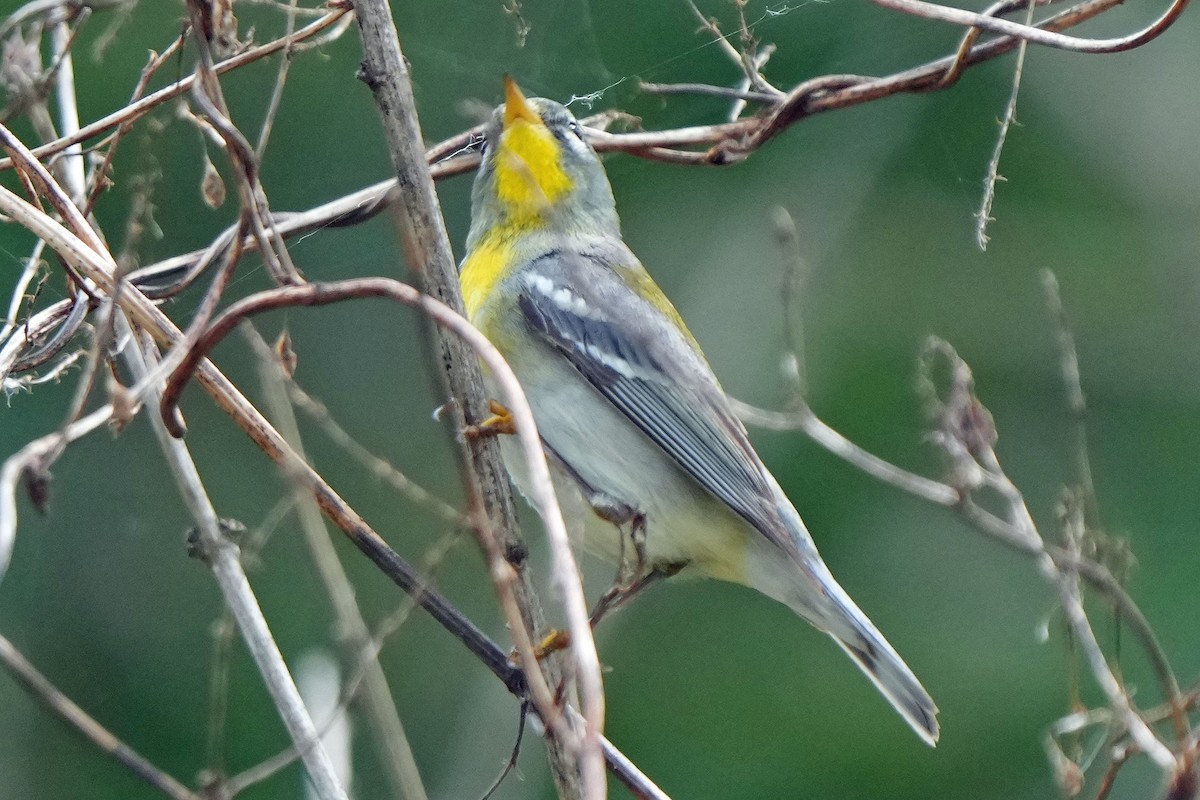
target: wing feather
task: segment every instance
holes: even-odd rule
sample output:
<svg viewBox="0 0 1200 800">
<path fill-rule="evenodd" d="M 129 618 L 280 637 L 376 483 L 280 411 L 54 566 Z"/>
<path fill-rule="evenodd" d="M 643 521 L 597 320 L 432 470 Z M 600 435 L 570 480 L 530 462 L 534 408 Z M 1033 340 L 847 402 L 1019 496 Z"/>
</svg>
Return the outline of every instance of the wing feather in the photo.
<svg viewBox="0 0 1200 800">
<path fill-rule="evenodd" d="M 791 550 L 790 538 L 781 532 L 772 490 L 763 473 L 763 468 L 710 369 L 686 336 L 669 331 L 678 341 L 663 343 L 661 326 L 641 324 L 656 312 L 651 305 L 629 290 L 604 292 L 605 280 L 599 281 L 598 296 L 586 297 L 574 286 L 541 275 L 523 285 L 517 302 L 530 327 L 557 349 L 601 395 L 614 405 L 700 485 L 781 546 Z M 613 318 L 634 322 L 620 327 L 612 322 Z M 612 280 L 620 280 L 611 270 L 604 270 Z M 585 285 L 596 287 L 594 279 Z"/>
</svg>

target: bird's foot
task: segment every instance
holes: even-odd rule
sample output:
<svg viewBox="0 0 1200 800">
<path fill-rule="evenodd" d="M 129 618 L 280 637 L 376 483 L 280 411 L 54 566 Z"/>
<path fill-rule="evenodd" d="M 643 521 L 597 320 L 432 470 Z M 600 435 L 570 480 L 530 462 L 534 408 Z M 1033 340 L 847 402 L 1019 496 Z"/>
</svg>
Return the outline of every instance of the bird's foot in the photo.
<svg viewBox="0 0 1200 800">
<path fill-rule="evenodd" d="M 510 411 L 503 405 L 494 399 L 489 401 L 489 410 L 492 415 L 475 425 L 468 425 L 463 432 L 468 439 L 478 439 L 490 436 L 505 435 L 511 435 L 516 433 L 516 427 Z"/>
<path fill-rule="evenodd" d="M 608 612 L 614 610 L 627 602 L 651 584 L 674 575 L 688 565 L 687 561 L 660 564 L 644 571 L 633 580 L 622 580 L 621 573 L 625 571 L 624 568 L 618 572 L 617 580 L 599 599 L 590 616 L 590 623 L 593 629 Z"/>
<path fill-rule="evenodd" d="M 533 654 L 535 659 L 540 662 L 550 655 L 568 648 L 571 643 L 570 632 L 551 629 L 541 642 L 533 648 Z M 509 663 L 515 666 L 519 666 L 521 662 L 520 654 L 513 650 L 508 657 Z"/>
</svg>

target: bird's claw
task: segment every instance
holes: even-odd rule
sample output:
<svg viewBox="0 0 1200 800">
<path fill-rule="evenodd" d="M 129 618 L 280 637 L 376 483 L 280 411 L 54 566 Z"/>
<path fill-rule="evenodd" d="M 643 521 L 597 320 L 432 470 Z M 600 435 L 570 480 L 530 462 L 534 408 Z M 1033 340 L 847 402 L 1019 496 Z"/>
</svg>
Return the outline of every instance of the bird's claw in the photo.
<svg viewBox="0 0 1200 800">
<path fill-rule="evenodd" d="M 503 405 L 495 400 L 489 400 L 489 406 L 490 416 L 476 425 L 468 425 L 463 432 L 468 439 L 478 439 L 490 436 L 505 435 L 511 435 L 516 433 L 516 426 L 510 411 Z"/>
</svg>

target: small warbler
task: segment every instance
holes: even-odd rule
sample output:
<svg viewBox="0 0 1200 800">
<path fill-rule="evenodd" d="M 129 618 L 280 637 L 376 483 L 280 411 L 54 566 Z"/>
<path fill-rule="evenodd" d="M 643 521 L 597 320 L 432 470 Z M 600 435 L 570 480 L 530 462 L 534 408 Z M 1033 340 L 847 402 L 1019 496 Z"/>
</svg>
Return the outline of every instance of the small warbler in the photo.
<svg viewBox="0 0 1200 800">
<path fill-rule="evenodd" d="M 616 584 L 601 601 L 601 609 L 615 605 L 654 578 L 682 572 L 744 584 L 780 602 L 830 636 L 850 655 L 925 742 L 933 745 L 939 736 L 935 704 L 904 662 L 828 571 L 796 510 L 757 455 L 699 347 L 674 308 L 622 239 L 612 191 L 601 163 L 572 114 L 560 104 L 542 98 L 526 99 L 511 79 L 506 79 L 506 103 L 497 109 L 484 134 L 481 164 L 473 186 L 472 219 L 460 283 L 469 317 L 505 356 L 524 388 L 552 466 L 560 498 L 592 508 L 584 524 L 584 547 L 623 566 Z M 528 484 L 519 450 L 502 440 L 502 451 L 518 488 Z"/>
</svg>

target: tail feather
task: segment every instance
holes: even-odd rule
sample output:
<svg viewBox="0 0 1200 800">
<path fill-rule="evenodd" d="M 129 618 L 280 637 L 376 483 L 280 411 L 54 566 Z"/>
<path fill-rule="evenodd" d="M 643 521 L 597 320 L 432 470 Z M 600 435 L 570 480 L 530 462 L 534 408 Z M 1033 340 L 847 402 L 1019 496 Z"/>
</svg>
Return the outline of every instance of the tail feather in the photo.
<svg viewBox="0 0 1200 800">
<path fill-rule="evenodd" d="M 764 473 L 776 492 L 779 520 L 795 548 L 785 555 L 774 546 L 751 548 L 747 563 L 747 583 L 763 593 L 778 600 L 819 629 L 830 635 L 861 669 L 918 735 L 930 746 L 935 746 L 939 737 L 938 710 L 933 700 L 896 651 L 838 583 L 824 563 L 800 517 L 770 474 Z M 766 540 L 774 542 L 776 537 L 767 536 Z"/>
<path fill-rule="evenodd" d="M 796 612 L 830 635 L 870 679 L 916 733 L 930 746 L 935 746 L 939 736 L 936 704 L 903 660 L 882 634 L 836 581 L 823 563 L 818 561 L 813 573 L 822 588 L 819 593 L 812 592 L 810 584 L 805 580 L 800 602 L 786 603 Z"/>
<path fill-rule="evenodd" d="M 775 582 L 755 587 L 779 600 L 816 627 L 830 635 L 861 669 L 919 736 L 930 746 L 935 746 L 939 735 L 936 704 L 903 660 L 873 624 L 835 580 L 823 563 L 818 560 L 808 562 L 803 575 L 793 571 L 787 589 Z"/>
<path fill-rule="evenodd" d="M 935 746 L 939 737 L 939 727 L 936 716 L 939 711 L 932 699 L 903 661 L 879 634 L 875 630 L 858 632 L 857 642 L 847 641 L 837 634 L 829 634 L 870 679 L 917 734 L 930 746 Z M 870 638 L 871 634 L 878 638 L 874 641 Z"/>
</svg>

